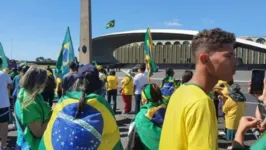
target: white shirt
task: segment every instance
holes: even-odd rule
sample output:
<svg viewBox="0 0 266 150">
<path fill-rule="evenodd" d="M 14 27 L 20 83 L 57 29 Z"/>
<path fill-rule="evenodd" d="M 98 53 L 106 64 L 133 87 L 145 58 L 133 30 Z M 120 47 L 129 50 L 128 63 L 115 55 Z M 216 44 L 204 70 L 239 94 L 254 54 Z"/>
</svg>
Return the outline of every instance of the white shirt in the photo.
<svg viewBox="0 0 266 150">
<path fill-rule="evenodd" d="M 10 103 L 8 93 L 8 85 L 13 83 L 12 82 L 12 81 L 10 77 L 7 73 L 0 71 L 0 108 L 3 108 L 10 107 Z"/>
<path fill-rule="evenodd" d="M 147 72 L 143 72 L 145 73 L 138 73 L 134 78 L 135 92 L 134 94 L 136 94 L 140 95 L 142 91 L 142 87 L 146 84 L 148 83 L 148 77 Z"/>
</svg>

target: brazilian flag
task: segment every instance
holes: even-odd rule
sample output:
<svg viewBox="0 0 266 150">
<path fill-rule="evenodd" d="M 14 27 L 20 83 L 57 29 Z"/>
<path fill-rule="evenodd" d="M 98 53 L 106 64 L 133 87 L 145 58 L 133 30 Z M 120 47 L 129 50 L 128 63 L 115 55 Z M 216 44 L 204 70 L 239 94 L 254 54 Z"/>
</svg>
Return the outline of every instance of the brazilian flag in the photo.
<svg viewBox="0 0 266 150">
<path fill-rule="evenodd" d="M 142 106 L 140 112 L 136 115 L 135 120 L 135 124 L 136 130 L 145 148 L 144 149 L 154 150 L 158 150 L 159 149 L 159 145 L 162 128 L 166 107 L 164 104 L 158 104 L 150 102 L 149 103 Z"/>
<path fill-rule="evenodd" d="M 5 55 L 3 47 L 0 41 L 0 58 L 1 58 L 3 63 L 2 64 L 2 68 L 0 68 L 0 70 L 7 69 L 8 69 L 8 64 L 7 59 Z"/>
<path fill-rule="evenodd" d="M 106 29 L 112 28 L 115 27 L 115 20 L 113 20 L 109 21 L 106 25 Z"/>
<path fill-rule="evenodd" d="M 74 62 L 75 60 L 74 50 L 70 33 L 70 31 L 69 27 L 68 27 L 66 32 L 64 40 L 62 45 L 61 48 L 56 64 L 56 68 L 55 70 L 56 76 L 61 78 L 66 74 L 69 72 L 69 66 L 68 68 L 69 63 Z"/>
<path fill-rule="evenodd" d="M 150 83 L 150 78 L 153 74 L 153 72 L 155 72 L 157 68 L 153 57 L 152 54 L 152 47 L 153 45 L 152 38 L 150 30 L 150 28 L 148 27 L 145 35 L 144 44 L 144 51 L 146 63 L 148 71 L 148 79 Z"/>
<path fill-rule="evenodd" d="M 76 112 L 82 93 L 80 92 L 69 92 L 64 96 L 63 96 L 55 107 L 54 111 L 48 124 L 42 140 L 40 143 L 39 148 L 41 150 L 58 150 L 63 149 L 68 150 L 77 149 L 81 149 L 116 150 L 122 150 L 123 148 L 120 139 L 120 135 L 118 126 L 113 112 L 110 106 L 105 99 L 96 94 L 91 94 L 86 96 L 86 101 L 83 111 L 79 117 L 75 119 Z"/>
</svg>

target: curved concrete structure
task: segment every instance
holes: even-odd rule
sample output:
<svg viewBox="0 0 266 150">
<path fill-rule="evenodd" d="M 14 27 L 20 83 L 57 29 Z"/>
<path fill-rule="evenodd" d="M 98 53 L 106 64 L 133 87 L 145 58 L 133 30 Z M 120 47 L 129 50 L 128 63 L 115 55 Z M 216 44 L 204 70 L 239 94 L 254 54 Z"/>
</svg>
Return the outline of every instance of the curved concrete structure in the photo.
<svg viewBox="0 0 266 150">
<path fill-rule="evenodd" d="M 97 37 L 92 40 L 92 55 L 93 53 L 92 59 L 97 61 L 100 62 L 112 63 L 116 63 L 118 62 L 114 56 L 113 55 L 114 50 L 119 47 L 128 44 L 136 42 L 142 42 L 144 39 L 144 35 L 145 37 L 146 30 L 134 30 L 136 31 L 131 31 L 115 33 L 105 35 Z M 192 40 L 193 36 L 197 34 L 198 32 L 199 31 L 183 30 L 179 30 L 157 29 L 152 29 L 151 31 L 153 40 L 178 40 L 176 39 L 183 40 Z M 238 38 L 236 40 L 237 42 L 235 46 L 236 47 L 241 47 L 254 50 L 257 51 L 265 51 L 266 53 L 266 45 L 264 45 L 250 41 Z"/>
</svg>

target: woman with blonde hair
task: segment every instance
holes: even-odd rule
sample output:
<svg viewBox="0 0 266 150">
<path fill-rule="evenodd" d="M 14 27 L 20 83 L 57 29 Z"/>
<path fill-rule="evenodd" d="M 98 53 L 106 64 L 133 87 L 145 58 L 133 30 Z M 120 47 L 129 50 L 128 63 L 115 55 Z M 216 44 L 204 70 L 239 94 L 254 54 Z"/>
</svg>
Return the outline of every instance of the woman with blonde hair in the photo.
<svg viewBox="0 0 266 150">
<path fill-rule="evenodd" d="M 17 143 L 16 150 L 21 150 L 21 149 L 25 150 L 29 149 L 33 150 L 37 150 L 40 142 L 41 137 L 42 137 L 45 130 L 51 114 L 51 109 L 49 105 L 43 99 L 41 94 L 46 87 L 46 83 L 48 79 L 47 75 L 47 71 L 41 68 L 31 67 L 22 78 L 20 82 L 20 86 L 21 88 L 18 95 L 17 100 L 15 104 L 15 112 L 16 124 L 18 128 L 17 133 Z"/>
</svg>

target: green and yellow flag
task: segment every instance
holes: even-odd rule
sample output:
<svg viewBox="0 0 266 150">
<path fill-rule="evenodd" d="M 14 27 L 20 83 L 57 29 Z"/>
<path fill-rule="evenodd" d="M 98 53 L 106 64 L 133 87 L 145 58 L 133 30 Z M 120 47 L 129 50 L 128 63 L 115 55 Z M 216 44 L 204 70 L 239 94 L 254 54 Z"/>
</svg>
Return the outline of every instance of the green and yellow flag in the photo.
<svg viewBox="0 0 266 150">
<path fill-rule="evenodd" d="M 0 41 L 0 58 L 1 58 L 3 63 L 2 64 L 2 68 L 0 68 L 0 70 L 7 69 L 8 69 L 8 64 L 7 59 L 5 55 L 3 47 Z"/>
<path fill-rule="evenodd" d="M 152 38 L 150 30 L 150 28 L 148 27 L 145 35 L 144 44 L 144 49 L 145 59 L 148 71 L 148 79 L 150 83 L 150 78 L 156 70 L 156 65 L 154 59 L 152 55 L 152 47 L 153 45 Z"/>
<path fill-rule="evenodd" d="M 84 109 L 79 117 L 76 117 L 76 111 L 79 106 L 80 97 L 82 96 L 82 92 L 67 92 L 59 101 L 55 107 L 52 115 L 43 136 L 39 146 L 39 150 L 58 150 L 62 149 L 71 150 L 83 149 L 112 150 L 123 150 L 122 144 L 120 138 L 119 128 L 116 121 L 114 113 L 107 101 L 102 97 L 96 94 L 90 94 L 85 96 L 86 101 L 84 104 Z"/>
<path fill-rule="evenodd" d="M 115 20 L 113 20 L 109 21 L 106 25 L 106 29 L 112 28 L 115 27 Z"/>
<path fill-rule="evenodd" d="M 70 33 L 70 30 L 68 26 L 63 43 L 61 47 L 61 49 L 56 63 L 56 67 L 55 72 L 57 77 L 61 77 L 61 79 L 64 75 L 68 73 L 69 69 L 68 65 L 75 60 L 74 50 Z"/>
</svg>

